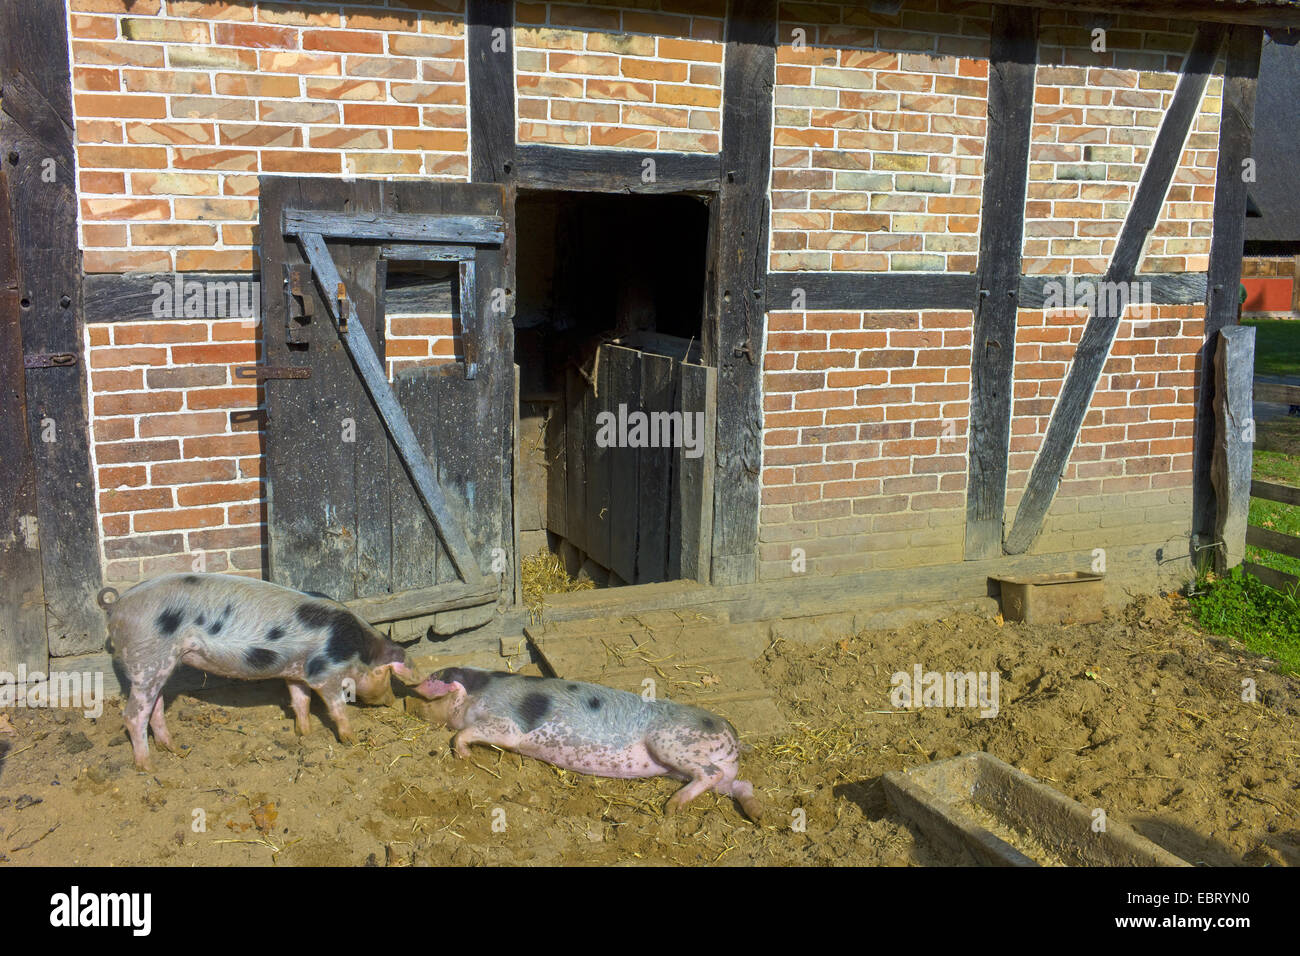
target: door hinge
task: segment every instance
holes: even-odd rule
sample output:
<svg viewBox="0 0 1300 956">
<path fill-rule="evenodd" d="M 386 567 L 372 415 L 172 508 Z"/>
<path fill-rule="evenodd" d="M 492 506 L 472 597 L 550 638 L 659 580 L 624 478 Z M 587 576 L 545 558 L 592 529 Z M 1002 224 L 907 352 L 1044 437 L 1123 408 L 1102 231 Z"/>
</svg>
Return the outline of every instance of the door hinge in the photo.
<svg viewBox="0 0 1300 956">
<path fill-rule="evenodd" d="M 39 353 L 24 356 L 24 368 L 29 369 L 55 367 L 64 367 L 75 366 L 78 360 L 75 353 Z"/>
<path fill-rule="evenodd" d="M 235 379 L 255 379 L 260 382 L 271 379 L 307 379 L 311 377 L 311 369 L 306 367 L 238 366 L 234 368 Z"/>
</svg>

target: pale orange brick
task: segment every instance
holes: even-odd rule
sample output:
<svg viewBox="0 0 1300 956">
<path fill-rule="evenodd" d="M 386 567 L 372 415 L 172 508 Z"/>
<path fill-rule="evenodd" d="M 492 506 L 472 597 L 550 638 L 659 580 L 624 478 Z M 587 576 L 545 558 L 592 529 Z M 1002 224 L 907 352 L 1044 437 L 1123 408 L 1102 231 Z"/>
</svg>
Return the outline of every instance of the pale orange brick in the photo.
<svg viewBox="0 0 1300 956">
<path fill-rule="evenodd" d="M 256 258 L 252 249 L 236 250 L 179 249 L 176 253 L 176 270 L 181 271 L 250 271 L 256 266 Z"/>
<path fill-rule="evenodd" d="M 211 145 L 215 143 L 215 128 L 212 124 L 190 123 L 127 123 L 125 129 L 127 141 L 131 143 L 157 145 Z"/>
<path fill-rule="evenodd" d="M 215 88 L 217 93 L 225 96 L 256 97 L 295 97 L 301 94 L 299 77 L 280 75 L 235 74 L 216 74 Z"/>
<path fill-rule="evenodd" d="M 172 266 L 171 256 L 165 252 L 86 249 L 83 254 L 83 262 L 86 273 L 110 273 L 133 272 L 153 273 L 170 271 Z"/>
<path fill-rule="evenodd" d="M 302 33 L 302 49 L 309 50 L 348 53 L 376 54 L 384 52 L 384 37 L 377 33 L 358 31 L 334 30 L 309 30 Z"/>
<path fill-rule="evenodd" d="M 213 26 L 213 34 L 214 42 L 221 45 L 252 48 L 275 49 L 296 49 L 299 45 L 300 32 L 292 28 L 238 23 L 220 23 Z"/>
<path fill-rule="evenodd" d="M 341 153 L 310 152 L 289 150 L 266 150 L 261 153 L 261 167 L 264 172 L 339 173 L 344 168 Z"/>
</svg>

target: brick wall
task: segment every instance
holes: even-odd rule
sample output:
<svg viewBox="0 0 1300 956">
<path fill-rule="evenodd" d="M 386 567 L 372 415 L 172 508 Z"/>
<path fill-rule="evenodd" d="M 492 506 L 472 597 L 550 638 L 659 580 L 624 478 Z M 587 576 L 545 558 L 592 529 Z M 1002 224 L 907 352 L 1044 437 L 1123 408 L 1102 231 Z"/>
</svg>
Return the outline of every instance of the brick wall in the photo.
<svg viewBox="0 0 1300 956">
<path fill-rule="evenodd" d="M 95 473 L 106 583 L 126 583 L 173 570 L 190 570 L 201 554 L 205 570 L 245 572 L 260 577 L 265 494 L 261 479 L 261 438 L 256 421 L 232 423 L 232 412 L 255 409 L 261 402 L 258 387 L 235 380 L 232 367 L 256 362 L 258 333 L 255 322 L 235 320 L 168 320 L 89 325 L 86 329 L 92 460 Z"/>
<path fill-rule="evenodd" d="M 1203 340 L 1204 306 L 1153 306 L 1136 318 L 1131 312 L 1122 322 L 1066 468 L 1059 491 L 1034 550 L 1047 551 L 1067 547 L 1101 547 L 1183 536 L 1183 545 L 1190 528 L 1195 379 L 1198 348 Z M 1010 466 L 1007 502 L 1008 521 L 1014 515 L 1087 316 L 1076 309 L 1053 312 L 1021 310 L 1018 320 Z"/>
<path fill-rule="evenodd" d="M 857 4 L 782 4 L 778 36 L 772 180 L 771 269 L 786 271 L 974 271 L 977 257 L 987 116 L 989 34 L 993 7 L 984 3 L 942 3 L 937 0 L 904 0 L 896 16 L 875 14 Z"/>
<path fill-rule="evenodd" d="M 1169 105 L 1196 26 L 1191 22 L 1144 17 L 1097 17 L 1059 11 L 1043 11 L 1031 145 L 1023 268 L 1029 274 L 1104 274 L 1157 132 Z M 1149 240 L 1140 268 L 1144 272 L 1206 271 L 1213 206 L 1221 75 L 1211 79 L 1156 229 Z M 1094 29 L 1105 28 L 1106 52 L 1094 51 Z"/>
<path fill-rule="evenodd" d="M 403 314 L 386 316 L 385 360 L 390 382 L 396 372 L 411 368 L 441 364 L 462 359 L 460 336 L 455 318 L 449 313 L 437 314 Z"/>
<path fill-rule="evenodd" d="M 760 525 L 760 574 L 765 579 L 793 575 L 792 548 L 804 549 L 807 573 L 827 574 L 962 560 L 964 534 L 972 317 L 970 312 L 927 311 L 923 312 L 769 312 L 764 378 L 765 438 Z"/>
<path fill-rule="evenodd" d="M 652 0 L 648 4 L 623 5 L 543 3 L 517 3 L 516 10 L 515 55 L 519 142 L 626 149 L 716 153 L 720 148 L 723 42 L 725 0 Z"/>
<path fill-rule="evenodd" d="M 461 0 L 355 5 L 228 3 L 215 0 L 70 0 L 70 27 L 82 242 L 87 272 L 252 270 L 258 173 L 469 179 L 464 15 Z"/>
</svg>

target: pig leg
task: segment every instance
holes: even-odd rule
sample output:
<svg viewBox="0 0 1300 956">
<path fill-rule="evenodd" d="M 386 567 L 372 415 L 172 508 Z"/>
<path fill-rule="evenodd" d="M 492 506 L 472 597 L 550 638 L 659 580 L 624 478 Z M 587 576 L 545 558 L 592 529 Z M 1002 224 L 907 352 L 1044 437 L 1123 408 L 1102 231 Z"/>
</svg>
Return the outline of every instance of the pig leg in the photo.
<svg viewBox="0 0 1300 956">
<path fill-rule="evenodd" d="M 347 701 L 343 688 L 342 680 L 337 678 L 313 687 L 324 703 L 330 716 L 334 721 L 338 738 L 341 743 L 351 745 L 355 743 L 355 737 L 351 729 L 346 707 Z"/>
<path fill-rule="evenodd" d="M 290 695 L 290 700 L 295 720 L 295 731 L 298 736 L 306 736 L 309 732 L 310 689 L 299 681 L 286 681 Z"/>
<path fill-rule="evenodd" d="M 752 784 L 746 781 L 735 780 L 737 770 L 729 768 L 727 773 L 721 781 L 714 787 L 715 791 L 721 794 L 730 796 L 737 800 L 745 814 L 751 821 L 758 822 L 761 817 L 761 805 L 755 796 Z"/>
<path fill-rule="evenodd" d="M 153 682 L 147 684 L 140 680 L 132 680 L 130 694 L 124 709 L 124 720 L 132 745 L 134 760 L 137 769 L 143 771 L 153 771 L 149 753 L 147 724 L 156 705 L 160 704 L 162 687 L 166 680 L 167 674 L 155 675 Z M 161 738 L 159 744 L 166 746 Z"/>
<path fill-rule="evenodd" d="M 487 719 L 476 722 L 473 726 L 462 729 L 452 739 L 453 749 L 457 757 L 466 758 L 470 756 L 469 746 L 476 743 L 482 743 L 508 750 L 515 750 L 519 745 L 523 737 L 518 728 L 512 721 Z"/>
<path fill-rule="evenodd" d="M 176 752 L 176 748 L 173 743 L 165 722 L 164 707 L 164 695 L 160 692 L 153 707 L 149 722 L 150 726 L 153 730 L 155 739 L 160 747 L 169 752 Z"/>
</svg>

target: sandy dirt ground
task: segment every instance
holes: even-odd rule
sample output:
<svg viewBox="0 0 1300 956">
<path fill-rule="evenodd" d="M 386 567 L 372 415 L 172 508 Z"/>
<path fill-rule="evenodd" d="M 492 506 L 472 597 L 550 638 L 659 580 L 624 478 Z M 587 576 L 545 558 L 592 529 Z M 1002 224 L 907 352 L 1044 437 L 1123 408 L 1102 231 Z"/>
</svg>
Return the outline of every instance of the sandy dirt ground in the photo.
<svg viewBox="0 0 1300 956">
<path fill-rule="evenodd" d="M 1217 865 L 1296 865 L 1300 855 L 1300 682 L 1188 624 L 1184 600 L 1143 598 L 1094 625 L 1032 627 L 966 616 L 890 631 L 773 643 L 758 664 L 791 724 L 780 735 L 748 738 L 741 774 L 755 783 L 767 811 L 761 825 L 750 824 L 731 801 L 708 793 L 676 817 L 660 810 L 678 784 L 666 779 L 623 781 L 586 777 L 490 748 L 475 748 L 472 761 L 456 760 L 448 748 L 450 733 L 393 708 L 354 708 L 355 747 L 339 745 L 317 701 L 309 737 L 295 737 L 284 683 L 227 685 L 168 701 L 168 719 L 183 756 L 155 752 L 155 773 L 136 773 L 115 699 L 97 721 L 64 711 L 11 709 L 0 723 L 0 864 L 182 865 L 715 864 L 941 865 L 960 862 L 906 824 L 886 803 L 880 775 L 973 750 L 984 750 L 1121 821 L 1190 862 Z M 1001 712 L 992 720 L 958 709 L 896 710 L 889 701 L 891 675 L 920 663 L 926 670 L 999 672 Z M 1241 701 L 1243 678 L 1257 682 L 1256 702 Z"/>
</svg>

